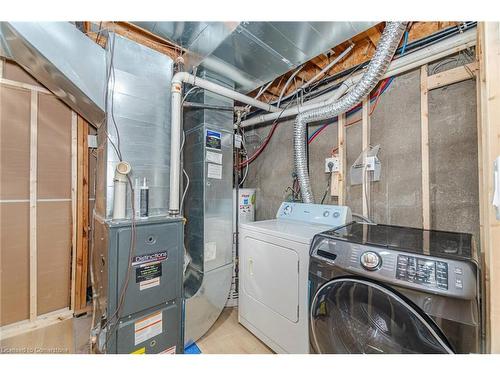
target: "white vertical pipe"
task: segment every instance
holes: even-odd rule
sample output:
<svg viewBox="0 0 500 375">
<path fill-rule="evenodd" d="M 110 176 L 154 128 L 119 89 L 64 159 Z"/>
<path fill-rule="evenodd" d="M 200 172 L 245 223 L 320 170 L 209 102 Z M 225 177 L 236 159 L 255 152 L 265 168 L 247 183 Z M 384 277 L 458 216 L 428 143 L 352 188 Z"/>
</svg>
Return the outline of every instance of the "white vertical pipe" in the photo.
<svg viewBox="0 0 500 375">
<path fill-rule="evenodd" d="M 171 98 L 172 113 L 171 114 L 171 145 L 170 168 L 170 182 L 169 215 L 174 216 L 179 214 L 180 206 L 180 143 L 182 128 L 182 83 L 188 83 L 220 95 L 264 110 L 270 112 L 278 112 L 281 110 L 276 107 L 239 93 L 235 91 L 206 80 L 197 77 L 185 72 L 179 72 L 174 75 L 172 79 Z"/>
<path fill-rule="evenodd" d="M 171 139 L 170 172 L 170 186 L 169 209 L 169 214 L 174 216 L 179 214 L 180 204 L 179 200 L 180 198 L 180 150 L 182 103 L 182 82 L 175 82 L 173 81 L 171 93 L 171 104 L 172 108 L 171 119 Z M 174 77 L 177 77 L 177 73 Z"/>
</svg>

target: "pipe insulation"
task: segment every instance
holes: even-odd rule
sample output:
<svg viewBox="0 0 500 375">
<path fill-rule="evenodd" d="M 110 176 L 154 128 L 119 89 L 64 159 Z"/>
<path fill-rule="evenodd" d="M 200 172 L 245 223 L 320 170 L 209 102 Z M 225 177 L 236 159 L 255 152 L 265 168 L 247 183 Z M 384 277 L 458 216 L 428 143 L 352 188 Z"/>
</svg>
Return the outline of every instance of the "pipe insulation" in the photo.
<svg viewBox="0 0 500 375">
<path fill-rule="evenodd" d="M 304 203 L 314 203 L 314 198 L 311 187 L 307 164 L 307 142 L 306 135 L 307 125 L 309 122 L 329 119 L 347 111 L 356 105 L 367 95 L 373 90 L 384 74 L 389 66 L 406 28 L 407 22 L 388 22 L 381 37 L 374 55 L 369 64 L 366 71 L 351 91 L 331 104 L 299 113 L 295 120 L 294 129 L 294 159 L 297 176 L 301 190 L 302 198 Z"/>
<path fill-rule="evenodd" d="M 254 107 L 262 109 L 267 112 L 280 112 L 281 110 L 277 107 L 263 102 L 239 93 L 235 91 L 185 72 L 178 72 L 172 77 L 171 96 L 171 104 L 172 108 L 171 117 L 171 135 L 170 182 L 169 215 L 174 216 L 179 215 L 180 203 L 180 167 L 182 122 L 182 84 L 187 83 L 204 89 L 214 93 Z"/>
</svg>

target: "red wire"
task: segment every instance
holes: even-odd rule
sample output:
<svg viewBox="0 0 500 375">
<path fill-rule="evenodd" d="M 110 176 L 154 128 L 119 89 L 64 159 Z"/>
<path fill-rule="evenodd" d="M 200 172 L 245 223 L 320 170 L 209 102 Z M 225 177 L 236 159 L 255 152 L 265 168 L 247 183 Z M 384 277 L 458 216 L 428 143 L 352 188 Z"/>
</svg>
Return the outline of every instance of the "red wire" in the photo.
<svg viewBox="0 0 500 375">
<path fill-rule="evenodd" d="M 377 106 L 380 98 L 381 97 L 381 93 L 384 88 L 387 84 L 389 79 L 386 79 L 376 92 L 372 95 L 370 99 L 374 98 L 376 95 L 376 100 L 374 105 L 370 111 L 369 116 L 373 113 Z M 316 133 L 311 138 L 308 142 L 309 145 L 320 133 L 322 133 L 327 127 L 328 126 L 324 126 L 323 128 Z M 347 127 L 352 125 L 360 121 L 361 121 L 361 117 L 360 119 L 354 121 L 346 124 L 345 126 Z M 361 106 L 361 102 L 350 110 L 355 109 Z"/>
<path fill-rule="evenodd" d="M 242 162 L 238 165 L 238 169 L 240 169 L 244 167 L 248 164 L 249 164 L 257 158 L 267 146 L 279 123 L 277 122 L 276 122 L 271 129 L 266 138 L 262 144 L 250 158 Z"/>
<path fill-rule="evenodd" d="M 238 169 L 242 168 L 254 161 L 264 150 L 267 146 L 276 129 L 279 124 L 280 123 L 276 122 L 271 129 L 266 138 L 262 144 L 251 157 L 246 160 L 242 162 L 238 165 Z M 369 114 L 370 116 L 377 106 L 384 86 L 387 85 L 389 79 L 386 79 L 379 87 L 375 94 L 374 94 L 369 98 L 371 99 L 376 96 L 377 97 L 376 101 Z M 309 145 L 323 130 L 327 128 L 326 126 L 316 133 L 308 142 Z M 354 124 L 360 121 L 362 119 L 359 119 L 353 122 L 345 124 L 346 127 Z M 352 108 L 353 109 L 360 107 L 361 103 Z"/>
</svg>

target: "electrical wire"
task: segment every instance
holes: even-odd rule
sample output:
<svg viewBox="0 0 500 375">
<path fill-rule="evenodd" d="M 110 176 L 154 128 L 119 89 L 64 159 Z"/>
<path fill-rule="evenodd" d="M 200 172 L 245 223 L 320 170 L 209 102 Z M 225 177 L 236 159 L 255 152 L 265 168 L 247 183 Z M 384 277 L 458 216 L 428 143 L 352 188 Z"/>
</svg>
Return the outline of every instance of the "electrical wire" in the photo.
<svg viewBox="0 0 500 375">
<path fill-rule="evenodd" d="M 189 95 L 194 91 L 201 88 L 197 87 L 199 86 L 194 86 L 190 88 L 186 93 L 183 98 L 181 102 L 182 105 L 188 96 Z"/>
<path fill-rule="evenodd" d="M 279 120 L 281 116 L 283 113 L 292 102 L 290 100 L 280 113 L 277 119 L 274 121 L 271 129 L 261 145 L 254 153 L 253 155 L 246 160 L 242 162 L 238 165 L 238 169 L 240 169 L 245 166 L 251 163 L 252 162 L 262 153 L 269 143 L 276 129 L 279 124 Z"/>
<path fill-rule="evenodd" d="M 369 115 L 371 116 L 375 110 L 377 106 L 382 93 L 384 93 L 390 85 L 392 81 L 392 76 L 391 79 L 384 80 L 379 88 L 376 92 L 370 99 L 370 103 L 375 102 L 375 105 L 371 109 Z M 333 118 L 331 123 L 327 123 L 318 128 L 308 139 L 308 144 L 311 144 L 328 126 L 337 122 L 338 121 L 338 117 Z M 359 104 L 345 114 L 347 117 L 352 115 L 358 112 L 363 106 Z M 350 126 L 362 120 L 361 118 L 354 121 L 345 124 L 346 127 Z"/>
<path fill-rule="evenodd" d="M 246 166 L 246 167 L 242 180 L 239 182 L 238 187 L 242 187 L 247 177 L 249 168 L 249 163 L 247 163 Z M 242 134 L 242 147 L 244 151 L 245 158 L 246 162 L 248 159 L 248 152 L 246 148 L 243 131 Z"/>
<path fill-rule="evenodd" d="M 301 70 L 305 65 L 306 64 L 303 64 L 297 68 L 291 75 L 286 82 L 280 93 L 276 106 L 279 108 L 284 94 L 289 85 L 292 81 L 293 80 L 295 80 L 295 77 Z"/>
<path fill-rule="evenodd" d="M 376 93 L 370 97 L 370 103 L 375 101 L 375 105 L 371 109 L 369 115 L 371 116 L 376 108 L 382 94 L 385 93 L 394 80 L 394 77 L 389 77 L 383 81 Z M 334 123 L 338 121 L 338 117 L 335 117 L 331 123 L 325 124 L 319 128 L 310 136 L 308 140 L 308 144 L 312 143 L 317 137 L 320 134 L 325 130 L 327 126 Z M 401 56 L 406 52 L 406 48 L 408 43 L 409 30 L 408 28 L 405 32 L 403 40 L 403 44 L 401 48 Z M 346 113 L 346 117 L 350 116 L 362 109 L 362 103 L 360 103 L 354 107 Z M 362 120 L 360 119 L 349 123 L 344 126 L 348 127 Z"/>
<path fill-rule="evenodd" d="M 321 200 L 320 204 L 323 204 L 327 195 L 329 190 L 330 190 L 331 182 L 333 171 L 330 171 L 329 175 L 328 176 L 327 186 L 323 196 Z"/>
<path fill-rule="evenodd" d="M 190 184 L 190 180 L 188 175 L 184 167 L 182 169 L 183 173 L 186 178 L 187 182 L 182 195 L 180 205 L 180 212 L 183 212 L 183 206 L 184 200 L 188 190 Z M 182 152 L 185 144 L 185 133 L 183 130 L 183 138 L 182 143 L 180 149 L 180 153 L 182 156 Z"/>
<path fill-rule="evenodd" d="M 181 211 L 179 212 L 183 212 L 183 205 L 185 198 L 186 195 L 190 184 L 190 180 L 188 175 L 184 168 L 183 169 L 183 173 L 186 178 L 186 185 L 181 199 L 180 208 Z"/>
<path fill-rule="evenodd" d="M 107 351 L 107 344 L 118 322 L 118 318 L 124 303 L 125 293 L 129 283 L 130 276 L 132 265 L 132 260 L 135 252 L 136 232 L 135 207 L 134 196 L 135 193 L 131 178 L 127 174 L 127 178 L 131 191 L 130 195 L 132 211 L 131 226 L 131 233 L 128 266 L 127 273 L 119 295 L 118 304 L 113 314 L 107 317 L 106 322 L 100 327 L 101 331 L 111 324 L 110 328 L 106 332 L 106 337 L 103 350 Z M 108 109 L 108 96 L 110 100 L 111 121 L 115 128 L 117 141 L 116 145 L 105 128 L 104 130 L 109 141 L 115 151 L 120 162 L 123 161 L 120 145 L 120 133 L 114 115 L 114 96 L 115 78 L 114 59 L 115 35 L 113 32 L 113 38 L 107 40 L 110 45 L 110 64 L 107 73 L 107 81 L 105 97 L 105 108 Z M 105 117 L 99 127 L 103 125 L 109 118 L 106 111 Z M 114 324 L 112 321 L 116 318 Z M 110 92 L 110 84 L 112 87 Z M 95 218 L 95 210 L 94 212 L 94 220 Z M 95 316 L 92 320 L 95 321 Z M 93 330 L 95 327 L 91 327 Z"/>
<path fill-rule="evenodd" d="M 453 26 L 449 28 L 445 29 L 421 39 L 410 42 L 409 43 L 407 34 L 404 37 L 403 44 L 396 52 L 394 59 L 397 59 L 409 51 L 414 52 L 435 44 L 464 31 L 476 27 L 477 22 L 467 22 L 461 30 L 459 26 Z M 304 90 L 304 99 L 307 101 L 323 95 L 337 89 L 342 83 L 336 85 L 328 86 L 331 83 L 341 79 L 345 80 L 348 76 L 352 75 L 354 71 L 364 68 L 368 65 L 369 60 L 354 67 L 345 70 L 332 76 L 328 76 L 310 86 L 308 90 Z M 247 118 L 251 118 L 263 112 L 259 109 L 255 109 L 254 111 L 248 114 Z M 409 31 L 413 24 L 410 24 L 407 31 Z M 316 89 L 323 86 L 327 86 L 321 89 Z M 285 98 L 281 100 L 285 103 Z"/>
</svg>

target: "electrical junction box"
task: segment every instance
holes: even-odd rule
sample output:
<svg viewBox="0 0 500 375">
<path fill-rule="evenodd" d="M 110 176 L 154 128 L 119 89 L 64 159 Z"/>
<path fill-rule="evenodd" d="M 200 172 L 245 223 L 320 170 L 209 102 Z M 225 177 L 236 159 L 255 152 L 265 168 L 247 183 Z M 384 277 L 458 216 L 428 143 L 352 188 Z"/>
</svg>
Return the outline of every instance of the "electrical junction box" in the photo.
<svg viewBox="0 0 500 375">
<path fill-rule="evenodd" d="M 369 171 L 373 171 L 375 170 L 376 158 L 375 156 L 368 156 L 366 159 L 366 170 Z"/>
<path fill-rule="evenodd" d="M 325 159 L 325 173 L 335 172 L 339 172 L 340 170 L 340 162 L 338 157 L 331 157 Z M 330 163 L 332 163 L 332 167 L 330 170 Z"/>
</svg>

